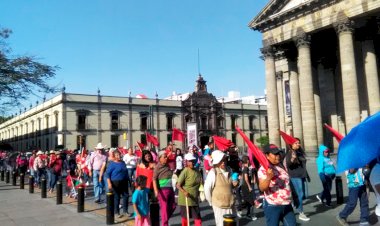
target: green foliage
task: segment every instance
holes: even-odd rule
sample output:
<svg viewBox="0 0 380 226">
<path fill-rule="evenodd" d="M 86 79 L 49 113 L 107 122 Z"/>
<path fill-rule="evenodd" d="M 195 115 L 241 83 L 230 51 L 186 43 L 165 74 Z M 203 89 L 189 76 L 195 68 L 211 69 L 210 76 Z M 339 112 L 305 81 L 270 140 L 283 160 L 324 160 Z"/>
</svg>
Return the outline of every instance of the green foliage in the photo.
<svg viewBox="0 0 380 226">
<path fill-rule="evenodd" d="M 257 139 L 256 138 L 256 142 L 260 144 L 260 147 L 262 147 L 268 144 L 269 144 L 269 137 L 267 136 L 263 136 L 261 137 Z"/>
<path fill-rule="evenodd" d="M 26 99 L 31 95 L 38 95 L 40 93 L 52 93 L 56 92 L 56 88 L 52 87 L 47 83 L 49 79 L 53 78 L 58 67 L 56 66 L 50 66 L 37 62 L 35 58 L 30 56 L 14 56 L 8 44 L 5 40 L 9 37 L 12 31 L 8 29 L 0 29 L 0 110 L 4 112 L 6 110 L 12 107 L 19 106 L 21 101 Z"/>
</svg>

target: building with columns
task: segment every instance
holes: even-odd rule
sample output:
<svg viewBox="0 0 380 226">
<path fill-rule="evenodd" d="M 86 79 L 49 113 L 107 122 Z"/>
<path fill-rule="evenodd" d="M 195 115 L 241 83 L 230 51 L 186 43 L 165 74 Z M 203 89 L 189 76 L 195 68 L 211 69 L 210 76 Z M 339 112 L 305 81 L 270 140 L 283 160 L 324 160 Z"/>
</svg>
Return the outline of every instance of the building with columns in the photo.
<svg viewBox="0 0 380 226">
<path fill-rule="evenodd" d="M 258 104 L 246 104 L 237 100 L 232 103 L 217 100 L 215 96 L 208 92 L 206 82 L 200 74 L 196 81 L 195 90 L 183 99 L 173 100 L 159 99 L 157 94 L 155 99 L 145 99 L 129 97 L 102 96 L 99 90 L 97 95 L 90 95 L 66 93 L 65 89 L 58 95 L 16 115 L 0 125 L 0 139 L 2 143 L 8 143 L 17 151 L 24 151 L 34 149 L 50 150 L 58 146 L 69 149 L 77 149 L 81 147 L 93 149 L 99 141 L 110 147 L 134 146 L 137 141 L 146 143 L 146 137 L 145 132 L 149 132 L 158 138 L 161 147 L 165 147 L 172 138 L 172 129 L 177 128 L 185 132 L 189 123 L 197 125 L 197 143 L 202 147 L 210 141 L 212 135 L 223 136 L 231 140 L 242 150 L 247 149 L 241 138 L 239 140 L 234 126 L 238 124 L 252 141 L 262 136 L 267 136 L 267 128 L 266 105 Z M 186 148 L 185 143 L 176 141 L 178 148 Z"/>
<path fill-rule="evenodd" d="M 249 24 L 249 28 L 262 32 L 263 42 L 262 52 L 265 63 L 265 75 L 267 91 L 267 104 L 270 142 L 284 146 L 277 131 L 280 129 L 300 138 L 306 151 L 311 152 L 317 151 L 317 146 L 323 143 L 331 147 L 338 146 L 323 126 L 325 122 L 343 134 L 347 134 L 351 129 L 367 117 L 379 111 L 380 105 L 378 55 L 380 51 L 380 1 L 376 0 L 271 0 Z"/>
</svg>

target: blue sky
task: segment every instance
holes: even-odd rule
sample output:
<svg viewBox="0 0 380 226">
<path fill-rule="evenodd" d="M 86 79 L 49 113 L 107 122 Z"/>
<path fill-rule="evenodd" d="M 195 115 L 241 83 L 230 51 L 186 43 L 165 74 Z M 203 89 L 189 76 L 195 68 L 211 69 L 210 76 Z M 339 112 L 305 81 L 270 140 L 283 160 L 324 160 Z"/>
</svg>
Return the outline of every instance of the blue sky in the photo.
<svg viewBox="0 0 380 226">
<path fill-rule="evenodd" d="M 7 40 L 15 54 L 36 56 L 42 62 L 52 65 L 57 65 L 61 68 L 54 79 L 49 82 L 53 85 L 66 86 L 66 91 L 72 93 L 96 94 L 98 87 L 103 95 L 126 96 L 130 90 L 133 96 L 141 93 L 153 98 L 156 90 L 160 98 L 170 96 L 173 91 L 179 93 L 192 92 L 198 75 L 198 48 L 200 52 L 200 71 L 208 85 L 208 91 L 217 96 L 226 96 L 229 90 L 241 91 L 241 95 L 263 95 L 265 87 L 264 72 L 264 62 L 260 59 L 261 33 L 248 29 L 248 23 L 266 4 L 268 0 L 220 0 L 216 1 L 202 0 L 112 0 L 77 1 L 39 0 L 28 1 L 16 0 L 0 0 L 0 26 L 12 29 L 14 34 Z"/>
</svg>

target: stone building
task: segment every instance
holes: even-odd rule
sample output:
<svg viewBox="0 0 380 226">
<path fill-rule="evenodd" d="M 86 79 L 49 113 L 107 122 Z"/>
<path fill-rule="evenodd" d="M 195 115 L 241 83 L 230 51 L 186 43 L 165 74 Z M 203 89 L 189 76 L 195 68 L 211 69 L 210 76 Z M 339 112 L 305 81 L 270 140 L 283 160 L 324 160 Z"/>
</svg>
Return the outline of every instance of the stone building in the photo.
<svg viewBox="0 0 380 226">
<path fill-rule="evenodd" d="M 302 139 L 306 150 L 312 152 L 316 151 L 318 144 L 324 143 L 331 146 L 336 146 L 331 136 L 323 127 L 323 123 L 328 123 L 342 134 L 346 134 L 356 125 L 369 116 L 379 111 L 380 107 L 378 60 L 377 56 L 380 52 L 379 30 L 380 1 L 376 0 L 271 0 L 249 24 L 250 29 L 261 31 L 263 38 L 263 48 L 261 49 L 265 63 L 265 75 L 267 91 L 269 135 L 271 143 L 282 144 L 277 130 L 281 129 Z"/>
<path fill-rule="evenodd" d="M 232 140 L 241 148 L 245 149 L 242 139 L 238 139 L 234 128 L 235 124 L 239 125 L 252 140 L 267 135 L 266 110 L 266 105 L 218 102 L 214 95 L 207 92 L 207 86 L 204 78 L 200 75 L 196 82 L 195 91 L 183 100 L 170 100 L 158 99 L 157 94 L 155 99 L 145 99 L 126 97 L 102 96 L 98 90 L 98 95 L 87 95 L 67 93 L 63 90 L 59 95 L 17 115 L 0 125 L 0 140 L 13 146 L 14 150 L 28 150 L 36 148 L 47 150 L 60 146 L 69 149 L 77 149 L 83 146 L 89 149 L 93 149 L 99 141 L 109 147 L 134 146 L 137 141 L 145 143 L 147 138 L 144 132 L 148 131 L 158 138 L 161 147 L 166 146 L 171 139 L 173 127 L 186 132 L 188 123 L 196 123 L 197 127 L 198 145 L 203 146 L 209 141 L 211 135 L 220 135 Z M 178 147 L 186 148 L 184 143 L 176 141 Z"/>
</svg>

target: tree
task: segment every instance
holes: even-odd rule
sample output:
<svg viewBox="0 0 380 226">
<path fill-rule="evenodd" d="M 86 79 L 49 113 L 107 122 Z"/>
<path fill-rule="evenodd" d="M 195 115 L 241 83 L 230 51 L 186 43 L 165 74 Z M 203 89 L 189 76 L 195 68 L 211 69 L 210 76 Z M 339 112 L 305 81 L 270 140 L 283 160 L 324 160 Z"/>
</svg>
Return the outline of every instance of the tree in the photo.
<svg viewBox="0 0 380 226">
<path fill-rule="evenodd" d="M 32 95 L 38 95 L 40 93 L 52 93 L 56 92 L 56 89 L 48 84 L 48 80 L 54 77 L 56 72 L 59 68 L 56 66 L 51 66 L 40 63 L 36 61 L 35 57 L 29 56 L 14 56 L 11 49 L 6 41 L 7 38 L 11 35 L 12 31 L 9 29 L 0 28 L 0 111 L 3 112 L 11 107 L 20 106 L 21 101 L 28 99 Z"/>
<path fill-rule="evenodd" d="M 268 144 L 269 144 L 269 137 L 267 136 L 263 136 L 255 140 L 260 144 L 261 148 L 262 147 Z"/>
</svg>

